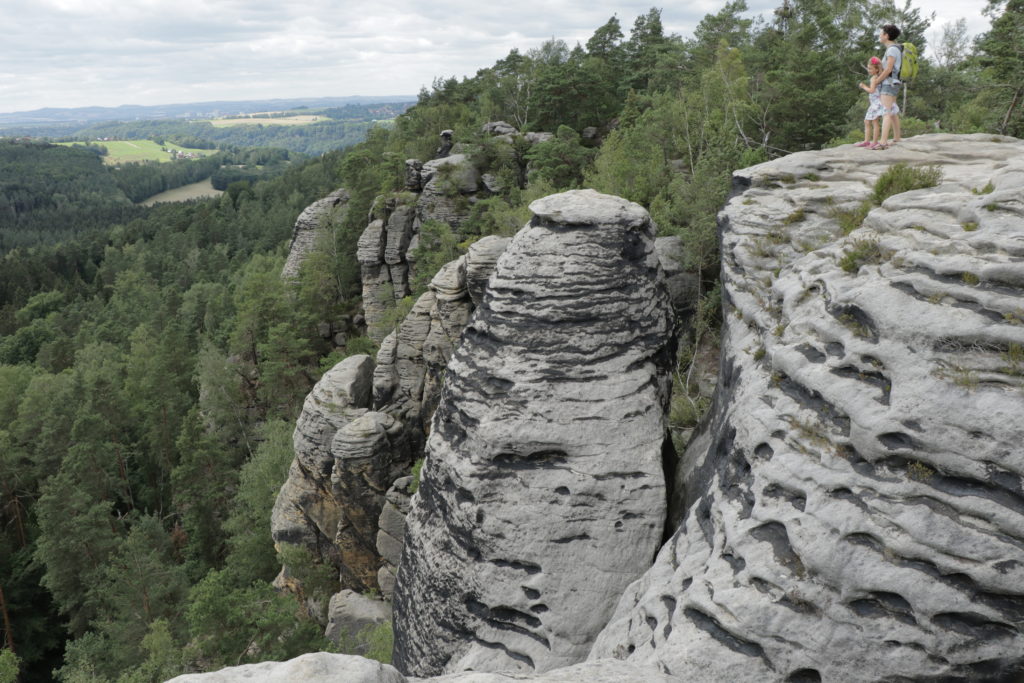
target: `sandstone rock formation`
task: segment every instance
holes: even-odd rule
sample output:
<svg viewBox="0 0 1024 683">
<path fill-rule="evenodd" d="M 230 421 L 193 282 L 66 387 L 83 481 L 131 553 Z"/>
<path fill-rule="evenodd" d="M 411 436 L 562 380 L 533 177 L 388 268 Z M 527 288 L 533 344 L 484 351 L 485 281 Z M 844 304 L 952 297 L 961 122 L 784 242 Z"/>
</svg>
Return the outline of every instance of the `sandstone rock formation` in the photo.
<svg viewBox="0 0 1024 683">
<path fill-rule="evenodd" d="M 407 679 L 391 666 L 357 656 L 322 653 L 309 653 L 284 662 L 271 661 L 228 668 L 215 672 L 199 674 L 186 674 L 172 679 L 167 683 L 240 683 L 244 681 L 264 683 L 340 683 L 406 683 Z"/>
<path fill-rule="evenodd" d="M 340 188 L 322 199 L 315 202 L 302 211 L 296 220 L 293 230 L 293 234 L 288 256 L 281 275 L 284 280 L 293 280 L 297 277 L 302 263 L 315 245 L 317 230 L 321 225 L 323 218 L 334 209 L 345 206 L 349 200 L 350 195 L 344 188 Z"/>
<path fill-rule="evenodd" d="M 325 375 L 307 398 L 295 432 L 295 460 L 275 505 L 271 528 L 276 543 L 288 543 L 306 548 L 315 559 L 337 568 L 342 587 L 360 591 L 379 590 L 390 598 L 401 552 L 408 493 L 393 484 L 409 472 L 413 461 L 422 454 L 426 427 L 439 399 L 443 374 L 473 307 L 468 288 L 465 259 L 461 258 L 442 268 L 405 318 L 382 342 L 375 364 L 367 355 L 348 358 Z M 473 274 L 480 289 L 494 267 L 495 251 L 508 241 L 494 237 L 474 251 Z M 303 591 L 285 567 L 276 584 L 301 595 Z M 388 224 L 404 207 L 390 203 Z M 382 236 L 374 248 L 386 253 L 389 242 Z"/>
<path fill-rule="evenodd" d="M 340 565 L 340 555 L 335 540 L 343 512 L 339 503 L 332 493 L 332 472 L 335 466 L 332 444 L 338 430 L 367 411 L 371 403 L 373 361 L 369 356 L 357 355 L 343 361 L 326 373 L 307 396 L 293 436 L 296 457 L 291 466 L 288 478 L 276 500 L 271 519 L 271 529 L 275 544 L 286 543 L 304 547 L 320 560 Z"/>
<path fill-rule="evenodd" d="M 377 551 L 384 561 L 378 572 L 378 584 L 381 593 L 388 601 L 392 598 L 397 577 L 397 571 L 404 543 L 405 521 L 409 510 L 412 493 L 410 489 L 413 479 L 412 475 L 398 478 L 385 495 L 385 501 L 378 519 L 376 543 Z"/>
<path fill-rule="evenodd" d="M 508 674 L 472 672 L 446 675 L 427 679 L 404 676 L 391 666 L 353 656 L 322 653 L 305 654 L 285 662 L 268 662 L 226 668 L 216 672 L 178 676 L 167 683 L 240 683 L 257 681 L 261 683 L 410 683 L 512 683 L 519 681 L 529 681 L 533 683 L 684 683 L 681 679 L 663 673 L 657 667 L 636 665 L 614 660 L 603 660 L 588 662 L 542 674 Z"/>
<path fill-rule="evenodd" d="M 441 403 L 434 416 L 419 492 L 413 500 L 395 597 L 396 663 L 399 669 L 420 675 L 460 671 L 542 671 L 582 661 L 621 590 L 647 568 L 661 539 L 665 508 L 665 485 L 662 461 L 670 371 L 674 358 L 672 311 L 654 247 L 653 224 L 641 206 L 586 189 L 554 195 L 531 204 L 535 217 L 500 256 L 487 291 L 447 369 Z"/>
<path fill-rule="evenodd" d="M 350 654 L 366 654 L 367 644 L 361 640 L 366 631 L 391 620 L 391 608 L 389 603 L 346 589 L 332 596 L 328 609 L 328 621 L 324 635 L 335 644 L 344 647 Z"/>
<path fill-rule="evenodd" d="M 409 279 L 410 267 L 407 257 L 409 246 L 418 227 L 415 208 L 416 195 L 409 193 L 399 193 L 386 198 L 380 198 L 370 213 L 370 222 L 360 237 L 357 246 L 357 259 L 361 266 L 362 299 L 369 336 L 379 342 L 388 332 L 390 327 L 386 321 L 385 313 L 411 292 Z"/>
<path fill-rule="evenodd" d="M 461 142 L 452 144 L 451 131 L 442 131 L 442 147 L 437 150 L 436 158 L 425 162 L 415 159 L 405 160 L 404 181 L 406 192 L 379 196 L 370 213 L 367 226 L 360 238 L 357 257 L 361 266 L 362 296 L 368 335 L 380 343 L 394 325 L 388 314 L 400 300 L 412 292 L 411 283 L 415 268 L 415 250 L 420 245 L 420 227 L 429 220 L 445 223 L 461 238 L 467 237 L 465 223 L 470 216 L 474 202 L 504 189 L 502 180 L 483 164 L 478 153 L 483 146 Z M 517 139 L 529 145 L 551 140 L 551 133 L 521 133 L 508 123 L 499 121 L 485 124 L 481 131 L 512 145 Z M 509 146 L 506 150 L 520 161 L 519 178 L 524 178 L 525 160 Z"/>
<path fill-rule="evenodd" d="M 687 451 L 679 482 L 688 516 L 649 572 L 628 589 L 590 655 L 656 665 L 684 680 L 743 681 L 1004 681 L 1024 663 L 1024 319 L 1024 141 L 998 137 L 938 135 L 910 139 L 881 154 L 845 147 L 796 154 L 735 173 L 737 192 L 721 215 L 724 318 L 722 372 L 711 417 Z M 869 212 L 861 227 L 844 236 L 879 176 L 897 162 L 941 167 L 944 179 L 938 186 L 897 194 Z"/>
<path fill-rule="evenodd" d="M 389 414 L 371 411 L 357 417 L 339 430 L 331 445 L 335 464 L 331 474 L 332 492 L 331 498 L 336 501 L 342 513 L 334 541 L 338 554 L 341 586 L 365 591 L 377 589 L 377 577 L 381 562 L 376 543 L 378 519 L 385 502 L 385 494 L 392 482 L 411 468 L 409 444 L 403 424 Z"/>
</svg>

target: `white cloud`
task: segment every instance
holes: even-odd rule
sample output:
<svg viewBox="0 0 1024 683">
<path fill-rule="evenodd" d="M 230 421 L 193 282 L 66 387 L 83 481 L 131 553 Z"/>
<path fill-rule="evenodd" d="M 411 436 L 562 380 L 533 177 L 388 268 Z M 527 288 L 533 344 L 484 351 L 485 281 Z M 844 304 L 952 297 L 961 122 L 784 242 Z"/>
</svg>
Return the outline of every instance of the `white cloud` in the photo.
<svg viewBox="0 0 1024 683">
<path fill-rule="evenodd" d="M 550 37 L 563 38 L 570 46 L 587 38 L 615 13 L 627 35 L 635 17 L 650 9 L 649 0 L 620 3 L 598 0 L 586 4 L 525 0 L 509 5 L 466 0 L 394 0 L 386 4 L 368 4 L 347 0 L 0 0 L 0 113 L 44 107 L 167 103 L 199 100 L 316 96 L 414 94 L 438 76 L 468 76 L 507 54 L 510 48 L 531 49 Z M 979 14 L 985 0 L 932 0 L 926 11 L 937 11 L 933 29 L 964 15 L 973 34 L 987 29 L 987 21 Z M 718 11 L 725 0 L 697 0 L 682 6 L 665 7 L 662 15 L 666 30 L 688 36 L 704 14 Z M 779 3 L 773 0 L 748 0 L 753 11 L 767 11 Z"/>
</svg>

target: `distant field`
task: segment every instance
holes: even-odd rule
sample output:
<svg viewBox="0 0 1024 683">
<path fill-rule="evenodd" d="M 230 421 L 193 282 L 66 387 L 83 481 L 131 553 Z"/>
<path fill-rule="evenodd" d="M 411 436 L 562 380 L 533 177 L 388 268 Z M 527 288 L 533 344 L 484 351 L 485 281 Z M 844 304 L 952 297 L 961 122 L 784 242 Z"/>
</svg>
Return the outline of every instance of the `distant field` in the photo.
<svg viewBox="0 0 1024 683">
<path fill-rule="evenodd" d="M 326 120 L 324 117 L 313 114 L 305 114 L 284 117 L 270 118 L 253 118 L 249 117 L 218 119 L 209 120 L 211 124 L 216 127 L 226 127 L 242 125 L 254 125 L 258 124 L 267 125 L 280 125 L 284 126 L 305 125 L 319 121 Z"/>
<path fill-rule="evenodd" d="M 163 145 L 159 145 L 151 140 L 122 140 L 118 141 L 91 141 L 92 143 L 105 146 L 109 153 L 104 158 L 105 163 L 109 165 L 131 162 L 149 161 L 168 162 L 172 160 L 171 154 L 162 150 L 162 148 L 193 154 L 197 156 L 205 156 L 215 153 L 216 150 L 205 150 L 184 148 L 169 142 Z M 69 146 L 76 143 L 57 143 Z"/>
<path fill-rule="evenodd" d="M 211 180 L 208 178 L 202 181 L 177 188 L 160 193 L 140 203 L 145 206 L 151 206 L 157 203 L 166 202 L 178 202 L 193 199 L 219 196 L 224 191 L 213 189 Z"/>
</svg>

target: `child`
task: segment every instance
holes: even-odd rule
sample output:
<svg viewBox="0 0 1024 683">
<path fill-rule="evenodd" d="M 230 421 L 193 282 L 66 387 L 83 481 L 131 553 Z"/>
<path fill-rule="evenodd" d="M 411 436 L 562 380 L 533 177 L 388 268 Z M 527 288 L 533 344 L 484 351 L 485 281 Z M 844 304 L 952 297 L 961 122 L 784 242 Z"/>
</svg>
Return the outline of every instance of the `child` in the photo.
<svg viewBox="0 0 1024 683">
<path fill-rule="evenodd" d="M 860 83 L 859 87 L 869 94 L 869 106 L 864 119 L 864 140 L 854 146 L 866 148 L 877 149 L 884 148 L 884 142 L 879 140 L 880 128 L 880 122 L 885 112 L 880 97 L 879 86 L 881 82 L 880 76 L 882 71 L 881 60 L 877 57 L 871 57 L 867 65 L 867 70 L 871 78 L 869 84 Z M 898 106 L 894 104 L 894 113 L 898 114 Z"/>
</svg>

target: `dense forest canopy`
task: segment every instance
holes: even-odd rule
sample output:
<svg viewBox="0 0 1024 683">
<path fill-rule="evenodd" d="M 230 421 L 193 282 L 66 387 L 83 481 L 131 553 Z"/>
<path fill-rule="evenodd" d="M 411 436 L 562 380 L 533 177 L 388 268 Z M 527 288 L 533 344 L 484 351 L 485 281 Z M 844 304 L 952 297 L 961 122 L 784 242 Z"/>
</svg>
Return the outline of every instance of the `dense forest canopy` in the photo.
<svg viewBox="0 0 1024 683">
<path fill-rule="evenodd" d="M 630 198 L 648 207 L 663 233 L 681 236 L 689 266 L 701 276 L 696 332 L 682 347 L 672 418 L 676 426 L 694 423 L 704 407 L 691 394 L 685 371 L 700 345 L 714 345 L 718 264 L 714 216 L 729 192 L 731 170 L 777 155 L 855 140 L 866 103 L 858 85 L 881 23 L 896 22 L 922 48 L 930 18 L 890 0 L 787 0 L 769 20 L 751 19 L 744 0 L 732 0 L 702 21 L 690 39 L 666 34 L 657 8 L 625 27 L 613 16 L 582 46 L 553 39 L 535 50 L 515 51 L 468 79 L 438 79 L 391 128 L 371 128 L 364 143 L 283 168 L 275 179 L 237 179 L 218 199 L 139 210 L 127 200 L 149 171 L 103 174 L 95 151 L 7 143 L 0 173 L 9 185 L 0 199 L 0 238 L 12 229 L 11 216 L 46 215 L 60 240 L 8 252 L 0 258 L 0 639 L 0 681 L 20 668 L 24 680 L 157 682 L 175 674 L 328 648 L 314 614 L 270 585 L 279 567 L 268 529 L 271 506 L 292 456 L 289 436 L 303 397 L 322 372 L 346 354 L 373 350 L 354 320 L 360 305 L 355 245 L 378 194 L 402 191 L 405 158 L 431 159 L 439 131 L 448 128 L 501 183 L 493 195 L 477 202 L 458 237 L 445 225 L 426 226 L 417 283 L 480 235 L 513 233 L 528 218 L 528 201 L 555 191 L 584 186 Z M 952 25 L 943 35 L 942 59 L 926 60 L 909 93 L 905 134 L 934 130 L 1024 134 L 1020 54 L 1024 9 L 1020 0 L 991 1 L 992 30 L 970 46 Z M 294 220 L 306 205 L 342 185 L 352 194 L 347 210 L 329 216 L 295 286 L 282 283 L 280 272 Z M 482 135 L 481 124 L 495 119 L 555 135 L 531 148 Z M 331 595 L 338 579 L 294 555 L 287 559 L 314 597 Z M 338 350 L 317 331 L 324 320 L 347 328 L 349 343 Z"/>
<path fill-rule="evenodd" d="M 132 162 L 111 166 L 101 161 L 106 149 L 100 144 L 63 146 L 29 140 L 0 140 L 0 253 L 45 242 L 56 242 L 93 230 L 105 230 L 111 225 L 147 215 L 147 210 L 135 204 L 164 191 L 209 178 L 214 189 L 225 190 L 233 183 L 279 176 L 297 155 L 275 148 L 228 148 L 197 160 L 179 160 L 168 163 Z"/>
</svg>

